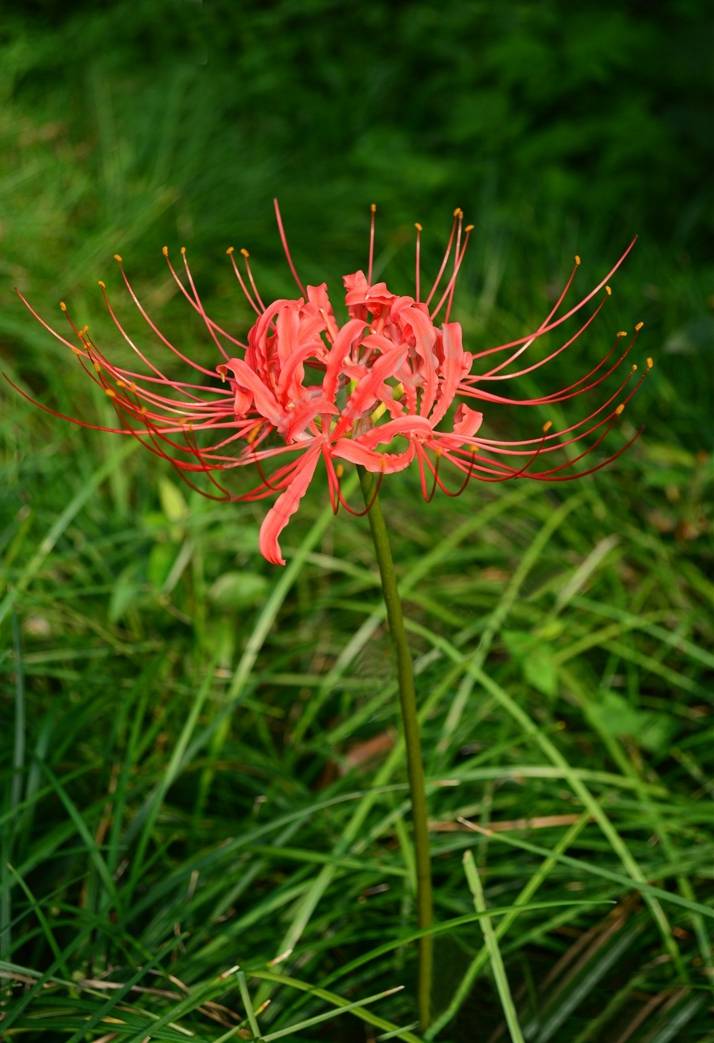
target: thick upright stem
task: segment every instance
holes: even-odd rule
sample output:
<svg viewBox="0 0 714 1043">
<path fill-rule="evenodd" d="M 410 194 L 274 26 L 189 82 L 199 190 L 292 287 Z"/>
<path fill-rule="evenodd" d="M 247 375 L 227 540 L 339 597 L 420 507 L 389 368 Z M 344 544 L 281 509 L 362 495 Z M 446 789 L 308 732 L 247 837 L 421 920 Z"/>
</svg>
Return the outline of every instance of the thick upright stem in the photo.
<svg viewBox="0 0 714 1043">
<path fill-rule="evenodd" d="M 427 806 L 413 668 L 404 622 L 402 606 L 398 591 L 388 531 L 375 488 L 375 477 L 360 467 L 359 472 L 365 503 L 372 504 L 368 517 L 380 573 L 389 626 L 396 656 L 401 711 L 404 733 L 412 812 L 417 892 L 417 918 L 419 929 L 428 929 L 432 924 L 432 891 Z M 418 1007 L 421 1030 L 425 1030 L 430 1022 L 430 1008 L 433 956 L 433 942 L 431 934 L 419 939 Z"/>
</svg>

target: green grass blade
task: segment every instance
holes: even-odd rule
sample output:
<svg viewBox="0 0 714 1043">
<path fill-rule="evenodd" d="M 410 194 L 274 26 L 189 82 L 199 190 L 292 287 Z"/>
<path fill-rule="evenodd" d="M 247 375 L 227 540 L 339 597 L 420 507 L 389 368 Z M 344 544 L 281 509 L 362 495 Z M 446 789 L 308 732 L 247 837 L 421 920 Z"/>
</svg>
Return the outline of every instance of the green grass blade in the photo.
<svg viewBox="0 0 714 1043">
<path fill-rule="evenodd" d="M 471 851 L 465 851 L 463 858 L 464 869 L 476 910 L 482 917 L 480 923 L 489 955 L 495 983 L 511 1038 L 514 1043 L 525 1043 L 512 996 L 496 933 L 487 910 L 484 893 L 479 874 Z"/>
</svg>

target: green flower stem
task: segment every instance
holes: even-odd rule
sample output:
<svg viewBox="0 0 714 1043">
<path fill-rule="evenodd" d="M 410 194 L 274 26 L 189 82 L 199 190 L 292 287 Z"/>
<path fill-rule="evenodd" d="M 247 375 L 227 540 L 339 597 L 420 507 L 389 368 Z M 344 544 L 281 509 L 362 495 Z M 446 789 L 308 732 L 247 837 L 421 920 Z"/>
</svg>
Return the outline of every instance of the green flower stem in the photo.
<svg viewBox="0 0 714 1043">
<path fill-rule="evenodd" d="M 433 912 L 427 804 L 412 660 L 404 624 L 402 604 L 399 596 L 389 536 L 375 486 L 376 477 L 359 467 L 360 480 L 366 505 L 371 504 L 368 516 L 381 578 L 383 596 L 396 657 L 401 710 L 405 742 L 412 812 L 417 892 L 417 916 L 419 929 L 427 929 L 432 926 Z M 429 1026 L 433 959 L 433 940 L 431 934 L 419 938 L 418 1008 L 421 1031 Z"/>
</svg>

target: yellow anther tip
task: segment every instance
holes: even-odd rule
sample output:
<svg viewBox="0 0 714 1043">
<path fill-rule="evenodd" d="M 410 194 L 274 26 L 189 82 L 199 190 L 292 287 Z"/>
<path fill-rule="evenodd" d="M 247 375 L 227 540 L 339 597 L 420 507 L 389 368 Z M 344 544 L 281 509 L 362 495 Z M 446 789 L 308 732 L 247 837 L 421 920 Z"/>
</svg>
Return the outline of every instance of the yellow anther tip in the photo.
<svg viewBox="0 0 714 1043">
<path fill-rule="evenodd" d="M 615 410 L 615 414 L 619 416 L 623 413 L 625 408 L 625 404 L 623 403 L 619 403 Z"/>
<path fill-rule="evenodd" d="M 377 204 L 375 203 L 371 203 L 370 206 L 370 211 L 372 214 L 376 213 L 377 208 Z"/>
<path fill-rule="evenodd" d="M 414 226 L 417 231 L 420 232 L 423 230 L 423 225 L 422 227 L 421 223 L 416 222 Z"/>
<path fill-rule="evenodd" d="M 631 367 L 631 370 L 633 373 L 637 371 L 638 369 L 638 365 L 635 363 L 633 363 Z"/>
<path fill-rule="evenodd" d="M 610 286 L 606 284 L 605 289 L 605 291 L 609 297 L 612 295 L 612 290 Z"/>
<path fill-rule="evenodd" d="M 453 212 L 453 217 L 456 218 L 462 218 L 463 216 L 463 212 L 462 208 L 458 207 L 456 207 Z"/>
<path fill-rule="evenodd" d="M 114 389 L 110 388 L 105 388 L 105 393 L 108 397 L 113 398 L 117 397 L 116 396 L 116 392 Z"/>
<path fill-rule="evenodd" d="M 634 329 L 639 332 L 644 326 L 644 322 L 640 321 L 635 325 Z"/>
<path fill-rule="evenodd" d="M 229 246 L 226 250 L 226 254 L 230 256 L 230 255 L 234 253 L 235 249 L 235 247 L 233 246 Z"/>
<path fill-rule="evenodd" d="M 101 364 L 95 361 L 93 364 L 94 369 L 99 374 L 102 370 Z"/>
<path fill-rule="evenodd" d="M 184 257 L 186 253 L 186 248 L 183 244 L 180 248 L 180 252 Z"/>
<path fill-rule="evenodd" d="M 475 226 L 472 224 L 470 224 L 465 227 L 465 233 L 469 233 L 473 231 Z"/>
<path fill-rule="evenodd" d="M 106 285 L 104 281 L 102 280 L 98 280 L 98 286 L 102 289 L 106 289 Z"/>
<path fill-rule="evenodd" d="M 335 471 L 337 478 L 340 479 L 344 476 L 344 466 L 339 462 L 336 466 Z"/>
<path fill-rule="evenodd" d="M 66 312 L 67 310 L 67 306 L 65 302 L 64 301 L 60 301 L 59 306 L 61 311 Z"/>
<path fill-rule="evenodd" d="M 619 338 L 623 338 L 627 336 L 628 335 L 627 331 L 622 330 L 618 331 L 618 332 L 616 336 Z"/>
<path fill-rule="evenodd" d="M 574 261 L 576 266 L 580 266 L 581 264 L 581 259 L 580 255 L 575 255 Z"/>
<path fill-rule="evenodd" d="M 553 420 L 548 420 L 543 424 L 542 429 L 542 430 L 544 434 L 548 432 L 552 428 L 553 424 Z"/>
<path fill-rule="evenodd" d="M 249 251 L 245 248 L 241 248 L 240 253 L 241 253 L 243 257 L 247 258 L 250 256 Z"/>
<path fill-rule="evenodd" d="M 168 257 L 169 251 L 168 245 L 164 245 L 162 248 L 162 253 L 164 257 Z"/>
<path fill-rule="evenodd" d="M 118 254 L 114 254 L 114 259 L 117 263 L 121 264 L 123 261 L 123 256 L 117 253 Z"/>
<path fill-rule="evenodd" d="M 654 361 L 652 357 L 647 357 L 646 362 L 647 367 L 648 369 L 652 369 L 654 365 Z"/>
</svg>

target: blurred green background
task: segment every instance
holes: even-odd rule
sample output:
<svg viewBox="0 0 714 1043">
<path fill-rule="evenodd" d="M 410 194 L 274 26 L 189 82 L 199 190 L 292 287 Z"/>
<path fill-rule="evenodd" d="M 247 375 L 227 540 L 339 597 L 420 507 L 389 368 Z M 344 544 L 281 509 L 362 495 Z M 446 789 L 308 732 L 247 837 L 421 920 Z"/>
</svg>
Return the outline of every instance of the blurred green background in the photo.
<svg viewBox="0 0 714 1043">
<path fill-rule="evenodd" d="M 543 318 L 576 253 L 583 255 L 580 286 L 594 285 L 636 232 L 641 238 L 590 341 L 526 388 L 549 390 L 575 378 L 608 348 L 614 331 L 642 320 L 655 371 L 624 419 L 646 430 L 635 449 L 595 480 L 563 489 L 470 487 L 459 501 L 416 503 L 416 481 L 396 478 L 386 490 L 420 665 L 441 922 L 473 911 L 459 856 L 472 848 L 494 908 L 537 899 L 557 905 L 519 914 L 501 940 L 525 1039 L 652 1043 L 709 1038 L 712 820 L 711 621 L 712 261 L 712 6 L 704 1 L 342 4 L 320 0 L 163 0 L 71 5 L 35 0 L 0 13 L 0 355 L 5 373 L 54 408 L 107 423 L 111 414 L 59 345 L 34 324 L 11 292 L 16 285 L 48 316 L 65 297 L 77 318 L 110 339 L 95 280 L 120 296 L 111 254 L 121 252 L 149 308 L 196 353 L 211 354 L 174 296 L 160 247 L 187 244 L 204 300 L 236 332 L 250 323 L 225 260 L 227 245 L 249 246 L 265 296 L 292 292 L 272 219 L 272 196 L 279 195 L 297 265 L 306 282 L 335 281 L 365 263 L 369 202 L 379 203 L 376 270 L 405 293 L 411 285 L 413 221 L 425 224 L 427 262 L 434 265 L 455 205 L 477 226 L 456 302 L 472 349 L 525 333 Z M 36 412 L 7 388 L 1 391 L 0 610 L 5 758 L 0 940 L 7 1038 L 54 1040 L 230 1038 L 246 1007 L 234 980 L 215 977 L 240 962 L 253 996 L 274 998 L 261 1029 L 301 1040 L 369 1040 L 412 1022 L 413 945 L 382 954 L 376 948 L 409 932 L 413 917 L 400 746 L 392 747 L 395 720 L 390 661 L 365 525 L 343 516 L 329 526 L 318 487 L 285 537 L 289 572 L 272 571 L 255 553 L 261 508 L 218 508 L 191 495 L 151 459 Z M 475 924 L 442 935 L 436 1001 L 442 1042 L 506 1038 L 499 990 Z M 310 1029 L 302 1020 L 396 984 L 408 989 L 373 1006 L 386 1023 L 372 1028 L 353 1013 Z M 494 841 L 454 830 L 457 815 L 507 824 Z M 273 972 L 266 962 L 288 947 L 296 952 Z M 382 752 L 361 770 L 366 741 Z M 574 898 L 608 905 L 560 906 Z"/>
</svg>

